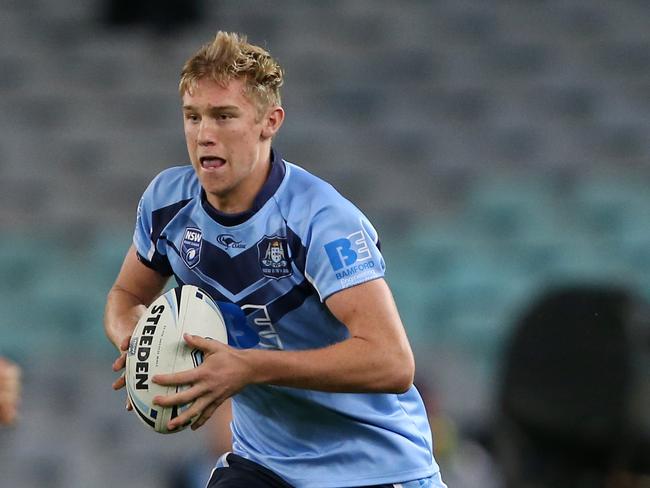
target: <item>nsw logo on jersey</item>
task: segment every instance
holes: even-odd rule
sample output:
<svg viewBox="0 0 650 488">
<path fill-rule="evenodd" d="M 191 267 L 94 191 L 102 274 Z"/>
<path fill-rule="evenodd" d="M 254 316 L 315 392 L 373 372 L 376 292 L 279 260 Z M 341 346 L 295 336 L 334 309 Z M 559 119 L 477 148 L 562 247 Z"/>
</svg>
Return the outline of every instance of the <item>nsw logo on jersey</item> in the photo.
<svg viewBox="0 0 650 488">
<path fill-rule="evenodd" d="M 284 237 L 273 236 L 264 238 L 257 243 L 260 266 L 263 274 L 268 277 L 279 279 L 291 275 L 292 271 L 288 248 L 287 239 Z"/>
<path fill-rule="evenodd" d="M 334 240 L 324 245 L 324 248 L 336 277 L 345 285 L 350 285 L 361 282 L 379 274 L 375 267 L 375 261 L 369 247 L 363 230 L 360 230 L 345 237 Z"/>
<path fill-rule="evenodd" d="M 189 227 L 185 229 L 184 236 L 181 247 L 181 252 L 182 258 L 185 263 L 190 269 L 196 266 L 200 261 L 202 242 L 202 233 L 200 229 Z"/>
</svg>

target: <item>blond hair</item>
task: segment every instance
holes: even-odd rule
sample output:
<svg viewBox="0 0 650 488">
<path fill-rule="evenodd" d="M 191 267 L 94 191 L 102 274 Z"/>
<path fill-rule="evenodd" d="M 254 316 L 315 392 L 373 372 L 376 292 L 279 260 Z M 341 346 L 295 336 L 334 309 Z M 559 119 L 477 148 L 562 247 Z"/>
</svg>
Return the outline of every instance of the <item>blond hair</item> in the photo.
<svg viewBox="0 0 650 488">
<path fill-rule="evenodd" d="M 228 32 L 219 31 L 212 42 L 205 44 L 191 57 L 187 60 L 182 70 L 179 85 L 179 91 L 181 95 L 192 92 L 199 80 L 209 78 L 221 84 L 225 84 L 232 79 L 244 78 L 245 82 L 245 92 L 256 105 L 259 112 L 263 112 L 270 107 L 281 105 L 280 88 L 283 83 L 283 71 L 279 65 L 266 50 L 258 46 L 248 43 L 246 36 Z"/>
</svg>

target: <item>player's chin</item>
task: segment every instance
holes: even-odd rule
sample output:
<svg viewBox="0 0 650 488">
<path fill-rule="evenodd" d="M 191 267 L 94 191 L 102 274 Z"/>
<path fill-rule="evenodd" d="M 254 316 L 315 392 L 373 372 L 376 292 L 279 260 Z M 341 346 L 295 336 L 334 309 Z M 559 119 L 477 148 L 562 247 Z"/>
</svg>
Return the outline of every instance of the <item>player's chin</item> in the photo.
<svg viewBox="0 0 650 488">
<path fill-rule="evenodd" d="M 217 170 L 205 169 L 200 167 L 195 169 L 195 171 L 199 180 L 204 188 L 207 187 L 214 191 L 220 191 L 223 187 L 227 185 L 227 175 L 222 171 Z"/>
<path fill-rule="evenodd" d="M 219 199 L 227 197 L 229 194 L 231 186 L 222 178 L 208 177 L 203 178 L 199 178 L 202 187 L 207 194 L 219 198 Z"/>
</svg>

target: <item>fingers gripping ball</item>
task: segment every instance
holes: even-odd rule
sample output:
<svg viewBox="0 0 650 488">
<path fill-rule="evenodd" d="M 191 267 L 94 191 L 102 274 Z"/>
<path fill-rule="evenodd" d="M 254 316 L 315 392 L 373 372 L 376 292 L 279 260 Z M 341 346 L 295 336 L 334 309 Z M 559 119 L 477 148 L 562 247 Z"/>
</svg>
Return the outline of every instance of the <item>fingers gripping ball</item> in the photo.
<svg viewBox="0 0 650 488">
<path fill-rule="evenodd" d="M 168 422 L 190 407 L 192 403 L 170 407 L 162 407 L 153 403 L 153 398 L 176 393 L 192 385 L 164 386 L 155 384 L 150 380 L 157 374 L 169 374 L 191 369 L 201 364 L 203 360 L 203 354 L 199 349 L 192 350 L 183 339 L 183 334 L 187 333 L 228 343 L 227 332 L 223 316 L 219 308 L 209 295 L 195 286 L 187 285 L 172 289 L 154 301 L 139 321 L 133 333 L 127 354 L 125 378 L 128 396 L 137 415 L 144 424 L 159 433 L 169 433 L 178 432 L 194 422 L 194 418 L 187 424 L 172 431 L 167 430 Z"/>
</svg>

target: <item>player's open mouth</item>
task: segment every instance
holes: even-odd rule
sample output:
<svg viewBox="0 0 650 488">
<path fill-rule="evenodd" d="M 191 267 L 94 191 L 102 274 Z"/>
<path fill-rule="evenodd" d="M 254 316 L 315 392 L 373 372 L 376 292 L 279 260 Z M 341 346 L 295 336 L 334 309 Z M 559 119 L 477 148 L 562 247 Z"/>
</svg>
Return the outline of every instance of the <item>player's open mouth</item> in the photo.
<svg viewBox="0 0 650 488">
<path fill-rule="evenodd" d="M 202 168 L 207 169 L 213 169 L 222 167 L 227 163 L 225 159 L 214 156 L 205 156 L 200 158 L 200 163 Z"/>
</svg>

